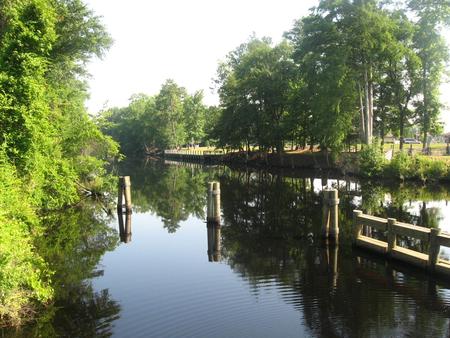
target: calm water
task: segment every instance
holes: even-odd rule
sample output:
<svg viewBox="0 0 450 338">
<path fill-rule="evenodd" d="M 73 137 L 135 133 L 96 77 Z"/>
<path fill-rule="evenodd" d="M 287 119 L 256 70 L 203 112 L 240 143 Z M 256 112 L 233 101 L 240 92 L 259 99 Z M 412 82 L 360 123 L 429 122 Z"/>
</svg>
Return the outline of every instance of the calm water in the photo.
<svg viewBox="0 0 450 338">
<path fill-rule="evenodd" d="M 120 169 L 120 174 L 129 174 L 132 178 L 134 212 L 131 217 L 132 236 L 119 243 L 118 218 L 105 216 L 101 206 L 95 205 L 68 213 L 53 221 L 59 225 L 42 246 L 45 257 L 53 262 L 57 280 L 57 306 L 36 324 L 18 332 L 2 331 L 2 336 L 81 337 L 107 336 L 127 337 L 448 337 L 450 330 L 450 283 L 443 279 L 429 277 L 420 271 L 353 249 L 349 243 L 352 209 L 360 208 L 369 213 L 418 224 L 450 230 L 450 208 L 447 204 L 450 187 L 425 188 L 418 185 L 403 186 L 345 180 L 311 172 L 278 174 L 265 172 L 235 171 L 223 167 L 205 168 L 148 163 L 127 165 Z M 336 246 L 319 240 L 321 215 L 320 194 L 323 185 L 338 187 L 340 191 L 340 243 Z M 222 227 L 208 229 L 205 222 L 206 190 L 207 182 L 217 180 L 221 182 Z M 427 249 L 421 243 L 405 238 L 400 244 L 422 250 Z M 443 251 L 441 255 L 448 257 L 448 251 Z"/>
</svg>

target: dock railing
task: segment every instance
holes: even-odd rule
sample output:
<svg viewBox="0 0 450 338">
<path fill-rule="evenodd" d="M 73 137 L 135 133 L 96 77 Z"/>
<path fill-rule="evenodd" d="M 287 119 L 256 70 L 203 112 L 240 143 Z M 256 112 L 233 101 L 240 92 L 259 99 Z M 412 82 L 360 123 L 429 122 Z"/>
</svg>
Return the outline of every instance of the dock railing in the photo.
<svg viewBox="0 0 450 338">
<path fill-rule="evenodd" d="M 167 155 L 182 155 L 180 156 L 187 155 L 197 155 L 201 156 L 206 155 L 222 155 L 226 153 L 222 150 L 208 150 L 188 149 L 181 149 L 179 150 L 175 149 L 172 149 L 168 150 L 164 150 L 164 154 Z"/>
<path fill-rule="evenodd" d="M 419 267 L 424 268 L 430 271 L 445 274 L 450 276 L 450 261 L 439 258 L 440 246 L 450 247 L 450 234 L 442 233 L 440 229 L 428 228 L 400 222 L 393 218 L 387 219 L 364 214 L 359 210 L 353 210 L 354 230 L 354 244 L 358 246 Z M 402 247 L 397 244 L 397 236 L 405 236 L 421 240 L 428 243 L 428 252 L 424 253 L 414 250 Z M 387 242 L 370 237 L 362 234 L 363 226 L 367 226 L 377 230 L 386 234 L 387 238 Z"/>
</svg>

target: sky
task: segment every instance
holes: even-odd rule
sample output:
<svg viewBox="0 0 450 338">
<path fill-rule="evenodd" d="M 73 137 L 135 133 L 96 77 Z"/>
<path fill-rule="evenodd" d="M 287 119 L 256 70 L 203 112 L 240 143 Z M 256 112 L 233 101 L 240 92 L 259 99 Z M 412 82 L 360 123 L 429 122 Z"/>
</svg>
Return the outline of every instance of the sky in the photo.
<svg viewBox="0 0 450 338">
<path fill-rule="evenodd" d="M 216 75 L 218 63 L 225 60 L 227 54 L 249 38 L 254 33 L 259 37 L 266 36 L 271 37 L 274 42 L 280 41 L 284 32 L 292 28 L 294 21 L 308 14 L 308 10 L 318 4 L 316 0 L 152 0 L 85 0 L 88 6 L 100 17 L 115 42 L 102 60 L 96 59 L 90 63 L 88 69 L 91 75 L 89 80 L 90 98 L 87 103 L 88 109 L 92 114 L 111 106 L 126 106 L 131 96 L 136 93 L 157 94 L 165 79 L 173 79 L 177 84 L 186 88 L 191 93 L 203 89 L 206 104 L 213 105 L 218 103 L 218 97 L 213 88 L 213 79 Z M 443 101 L 450 106 L 450 85 L 442 86 Z M 442 116 L 446 126 L 446 131 L 450 131 L 450 113 L 447 109 Z"/>
</svg>

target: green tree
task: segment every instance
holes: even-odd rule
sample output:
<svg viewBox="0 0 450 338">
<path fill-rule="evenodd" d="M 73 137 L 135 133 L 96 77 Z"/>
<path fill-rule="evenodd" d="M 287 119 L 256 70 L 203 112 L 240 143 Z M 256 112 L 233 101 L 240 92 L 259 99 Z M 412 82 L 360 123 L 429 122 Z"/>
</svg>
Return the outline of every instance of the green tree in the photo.
<svg viewBox="0 0 450 338">
<path fill-rule="evenodd" d="M 439 97 L 439 89 L 445 66 L 449 59 L 449 55 L 447 47 L 441 32 L 441 26 L 450 24 L 450 3 L 447 1 L 431 1 L 427 0 L 423 1 L 412 0 L 408 2 L 409 7 L 418 19 L 416 32 L 414 37 L 415 49 L 421 61 L 420 90 L 421 96 L 416 102 L 418 117 L 418 121 L 421 127 L 423 148 L 426 148 L 427 138 L 429 133 L 440 129 L 438 122 L 439 113 L 442 107 Z"/>
<path fill-rule="evenodd" d="M 204 139 L 205 135 L 206 114 L 207 110 L 206 106 L 203 103 L 203 91 L 198 91 L 191 95 L 186 95 L 183 104 L 183 108 L 184 122 L 186 133 L 186 141 L 191 144 L 200 143 Z"/>
<path fill-rule="evenodd" d="M 183 102 L 187 94 L 185 89 L 183 87 L 179 87 L 173 80 L 167 80 L 162 86 L 160 91 L 155 100 L 156 110 L 158 111 L 158 115 L 157 119 L 162 138 L 160 144 L 164 147 L 172 148 L 181 146 L 186 140 L 186 132 L 184 123 L 183 106 Z"/>
<path fill-rule="evenodd" d="M 387 130 L 391 130 L 400 136 L 400 149 L 403 149 L 405 133 L 405 129 L 412 121 L 415 111 L 411 108 L 413 100 L 417 97 L 419 91 L 418 84 L 420 69 L 420 60 L 415 51 L 413 46 L 414 24 L 411 22 L 403 11 L 396 11 L 391 14 L 391 18 L 395 24 L 393 39 L 389 44 L 389 48 L 384 50 L 380 70 L 381 74 L 378 89 L 378 103 L 377 114 L 379 131 L 382 143 Z"/>
<path fill-rule="evenodd" d="M 330 118 L 332 128 L 328 128 L 318 141 L 324 145 L 336 143 L 340 144 L 353 129 L 355 122 L 359 120 L 359 129 L 362 140 L 367 144 L 372 144 L 374 118 L 376 102 L 375 87 L 385 75 L 381 72 L 381 65 L 384 64 L 385 53 L 396 41 L 394 37 L 395 24 L 379 1 L 346 1 L 322 0 L 308 17 L 301 19 L 287 35 L 294 44 L 294 58 L 299 65 L 301 75 L 304 82 L 302 87 L 305 92 L 304 109 L 308 111 L 319 131 L 327 126 L 319 122 Z M 319 78 L 315 78 L 317 72 Z"/>
<path fill-rule="evenodd" d="M 269 38 L 258 39 L 253 36 L 248 43 L 243 44 L 228 55 L 227 61 L 220 66 L 218 73 L 219 93 L 223 110 L 222 117 L 219 123 L 223 126 L 219 137 L 222 137 L 221 144 L 241 145 L 243 142 L 248 148 L 250 143 L 256 143 L 263 149 L 273 148 L 279 152 L 283 151 L 285 137 L 288 127 L 286 123 L 288 112 L 288 105 L 292 79 L 295 75 L 293 63 L 291 57 L 292 49 L 290 45 L 284 41 L 273 47 Z"/>
</svg>

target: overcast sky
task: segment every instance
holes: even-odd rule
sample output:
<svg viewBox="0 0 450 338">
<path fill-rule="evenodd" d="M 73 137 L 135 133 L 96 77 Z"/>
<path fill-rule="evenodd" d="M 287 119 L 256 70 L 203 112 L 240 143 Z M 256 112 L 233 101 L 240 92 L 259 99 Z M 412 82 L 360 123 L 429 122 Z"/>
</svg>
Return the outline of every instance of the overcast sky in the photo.
<svg viewBox="0 0 450 338">
<path fill-rule="evenodd" d="M 191 93 L 200 89 L 204 90 L 206 104 L 218 104 L 218 98 L 211 90 L 219 61 L 224 60 L 227 53 L 246 41 L 253 32 L 259 37 L 269 36 L 276 42 L 282 38 L 282 34 L 293 26 L 294 21 L 308 14 L 308 9 L 317 4 L 318 0 L 172 0 L 86 0 L 88 5 L 102 20 L 114 40 L 114 44 L 103 60 L 95 60 L 88 66 L 92 77 L 89 81 L 91 97 L 87 103 L 89 111 L 94 113 L 106 107 L 127 105 L 131 95 L 137 93 L 156 94 L 164 81 L 169 78 L 175 80 L 179 86 L 183 86 Z M 450 115 L 447 111 L 443 117 L 450 131 Z M 448 92 L 449 86 L 444 90 Z M 450 101 L 445 97 L 446 103 Z"/>
</svg>

